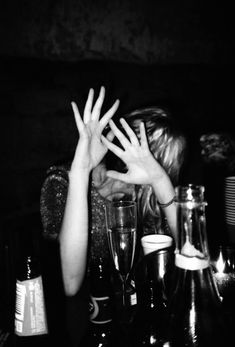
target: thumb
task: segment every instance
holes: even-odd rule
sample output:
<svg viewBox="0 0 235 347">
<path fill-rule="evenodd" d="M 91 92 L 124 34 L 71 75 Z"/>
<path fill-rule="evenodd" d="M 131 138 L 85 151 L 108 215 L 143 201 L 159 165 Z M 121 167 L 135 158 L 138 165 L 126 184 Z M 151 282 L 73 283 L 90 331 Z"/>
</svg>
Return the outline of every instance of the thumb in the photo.
<svg viewBox="0 0 235 347">
<path fill-rule="evenodd" d="M 107 139 L 111 142 L 112 142 L 115 136 L 113 132 L 114 131 L 109 131 L 106 137 L 107 137 Z"/>
<path fill-rule="evenodd" d="M 126 174 L 120 173 L 116 171 L 112 170 L 108 170 L 106 173 L 106 176 L 111 178 L 119 180 L 125 182 L 127 182 L 127 178 Z"/>
</svg>

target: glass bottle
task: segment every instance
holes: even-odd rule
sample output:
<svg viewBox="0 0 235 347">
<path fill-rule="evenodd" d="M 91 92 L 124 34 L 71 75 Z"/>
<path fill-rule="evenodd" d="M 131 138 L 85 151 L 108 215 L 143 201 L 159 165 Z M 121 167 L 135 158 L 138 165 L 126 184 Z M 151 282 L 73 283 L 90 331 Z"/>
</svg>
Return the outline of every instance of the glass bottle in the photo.
<svg viewBox="0 0 235 347">
<path fill-rule="evenodd" d="M 229 342 L 228 333 L 221 301 L 215 281 L 213 277 L 209 254 L 206 230 L 206 225 L 204 193 L 204 186 L 189 185 L 176 187 L 177 222 L 178 220 L 178 239 L 176 243 L 175 258 L 175 264 L 177 273 L 175 290 L 171 298 L 167 323 L 167 332 L 165 346 L 176 347 L 203 347 L 210 346 L 217 347 L 226 345 Z"/>
<path fill-rule="evenodd" d="M 38 346 L 48 341 L 49 340 L 47 320 L 47 316 L 42 276 L 39 253 L 39 241 L 33 231 L 23 230 L 19 232 L 20 255 L 18 261 L 16 273 L 16 288 L 15 311 L 15 336 L 16 346 Z"/>
<path fill-rule="evenodd" d="M 145 279 L 139 287 L 139 296 L 136 315 L 132 327 L 132 347 L 140 347 L 145 346 L 147 347 L 154 346 L 158 347 L 163 346 L 164 338 L 164 322 L 167 312 L 167 295 L 165 279 L 165 273 L 168 266 L 169 258 L 169 249 L 161 249 L 163 250 L 155 251 L 145 257 L 143 261 L 146 265 L 145 274 Z"/>
<path fill-rule="evenodd" d="M 90 306 L 89 310 L 90 314 L 89 334 L 88 341 L 88 345 L 92 345 L 94 347 L 105 347 L 111 345 L 111 338 L 112 328 L 113 312 L 112 295 L 110 278 L 108 262 L 100 257 L 98 263 L 92 262 L 90 269 Z"/>
</svg>

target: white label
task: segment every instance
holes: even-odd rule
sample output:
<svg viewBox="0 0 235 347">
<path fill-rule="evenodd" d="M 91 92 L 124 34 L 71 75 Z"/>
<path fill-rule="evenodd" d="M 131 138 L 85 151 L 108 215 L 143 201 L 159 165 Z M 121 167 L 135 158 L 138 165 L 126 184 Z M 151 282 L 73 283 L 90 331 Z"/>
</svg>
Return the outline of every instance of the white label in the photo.
<svg viewBox="0 0 235 347">
<path fill-rule="evenodd" d="M 138 294 L 134 293 L 130 295 L 130 305 L 133 306 L 137 304 L 137 295 Z"/>
<path fill-rule="evenodd" d="M 131 282 L 131 286 L 134 288 L 134 292 L 131 293 L 129 299 L 130 306 L 133 306 L 137 304 L 137 296 L 135 284 L 135 282 L 132 278 Z"/>
<path fill-rule="evenodd" d="M 200 270 L 209 267 L 210 263 L 209 264 L 209 259 L 203 259 L 196 257 L 190 257 L 180 254 L 175 254 L 175 265 L 180 268 L 188 270 Z"/>
<path fill-rule="evenodd" d="M 15 319 L 15 333 L 20 336 L 29 336 L 43 334 L 47 334 L 48 332 L 46 314 L 42 281 L 41 275 L 39 277 L 25 281 L 21 281 L 17 280 L 16 287 L 16 296 Z"/>
</svg>

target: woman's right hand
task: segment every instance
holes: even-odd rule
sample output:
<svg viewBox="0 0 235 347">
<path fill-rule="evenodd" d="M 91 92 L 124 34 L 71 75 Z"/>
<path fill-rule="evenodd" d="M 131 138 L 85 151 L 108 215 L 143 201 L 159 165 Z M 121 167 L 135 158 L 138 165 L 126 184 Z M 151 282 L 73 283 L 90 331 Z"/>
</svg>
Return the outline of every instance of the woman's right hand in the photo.
<svg viewBox="0 0 235 347">
<path fill-rule="evenodd" d="M 100 120 L 100 114 L 104 99 L 105 93 L 104 87 L 101 87 L 99 95 L 93 107 L 94 90 L 90 89 L 83 113 L 83 120 L 81 117 L 77 105 L 72 101 L 72 106 L 79 134 L 79 138 L 77 146 L 69 175 L 69 184 L 64 214 L 59 237 L 63 280 L 65 291 L 67 295 L 75 295 L 81 287 L 86 272 L 87 264 L 88 236 L 89 232 L 88 209 L 88 181 L 90 171 L 101 161 L 107 150 L 106 146 L 101 141 L 101 136 L 102 132 L 117 109 L 119 104 L 118 99 Z M 108 138 L 112 139 L 114 135 L 110 133 Z"/>
<path fill-rule="evenodd" d="M 71 171 L 82 170 L 86 170 L 89 172 L 100 163 L 107 151 L 107 147 L 102 143 L 101 138 L 102 133 L 111 118 L 115 113 L 119 105 L 119 100 L 116 100 L 112 107 L 107 111 L 100 120 L 100 115 L 105 95 L 105 88 L 102 86 L 98 97 L 93 107 L 94 91 L 92 88 L 89 91 L 88 97 L 85 106 L 83 116 L 83 121 L 77 106 L 75 102 L 71 102 L 79 135 L 79 138 L 77 146 L 71 168 Z M 112 141 L 114 136 L 111 130 L 107 136 L 110 141 Z"/>
</svg>

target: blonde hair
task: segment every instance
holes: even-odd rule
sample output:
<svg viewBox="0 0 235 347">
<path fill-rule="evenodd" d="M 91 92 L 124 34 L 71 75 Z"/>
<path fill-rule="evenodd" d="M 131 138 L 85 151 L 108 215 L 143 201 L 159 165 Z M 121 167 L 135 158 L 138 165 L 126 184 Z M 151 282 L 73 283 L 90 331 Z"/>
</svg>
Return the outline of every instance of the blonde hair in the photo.
<svg viewBox="0 0 235 347">
<path fill-rule="evenodd" d="M 158 107 L 150 107 L 148 108 L 138 109 L 124 116 L 126 120 L 139 137 L 139 128 L 140 122 L 144 121 L 150 150 L 158 162 L 165 170 L 169 176 L 174 186 L 178 181 L 179 175 L 184 159 L 184 155 L 186 144 L 186 140 L 166 110 Z M 138 188 L 138 199 L 142 212 L 142 217 L 149 213 L 155 216 L 159 216 L 159 225 L 161 221 L 160 211 L 151 186 L 142 186 Z"/>
</svg>

